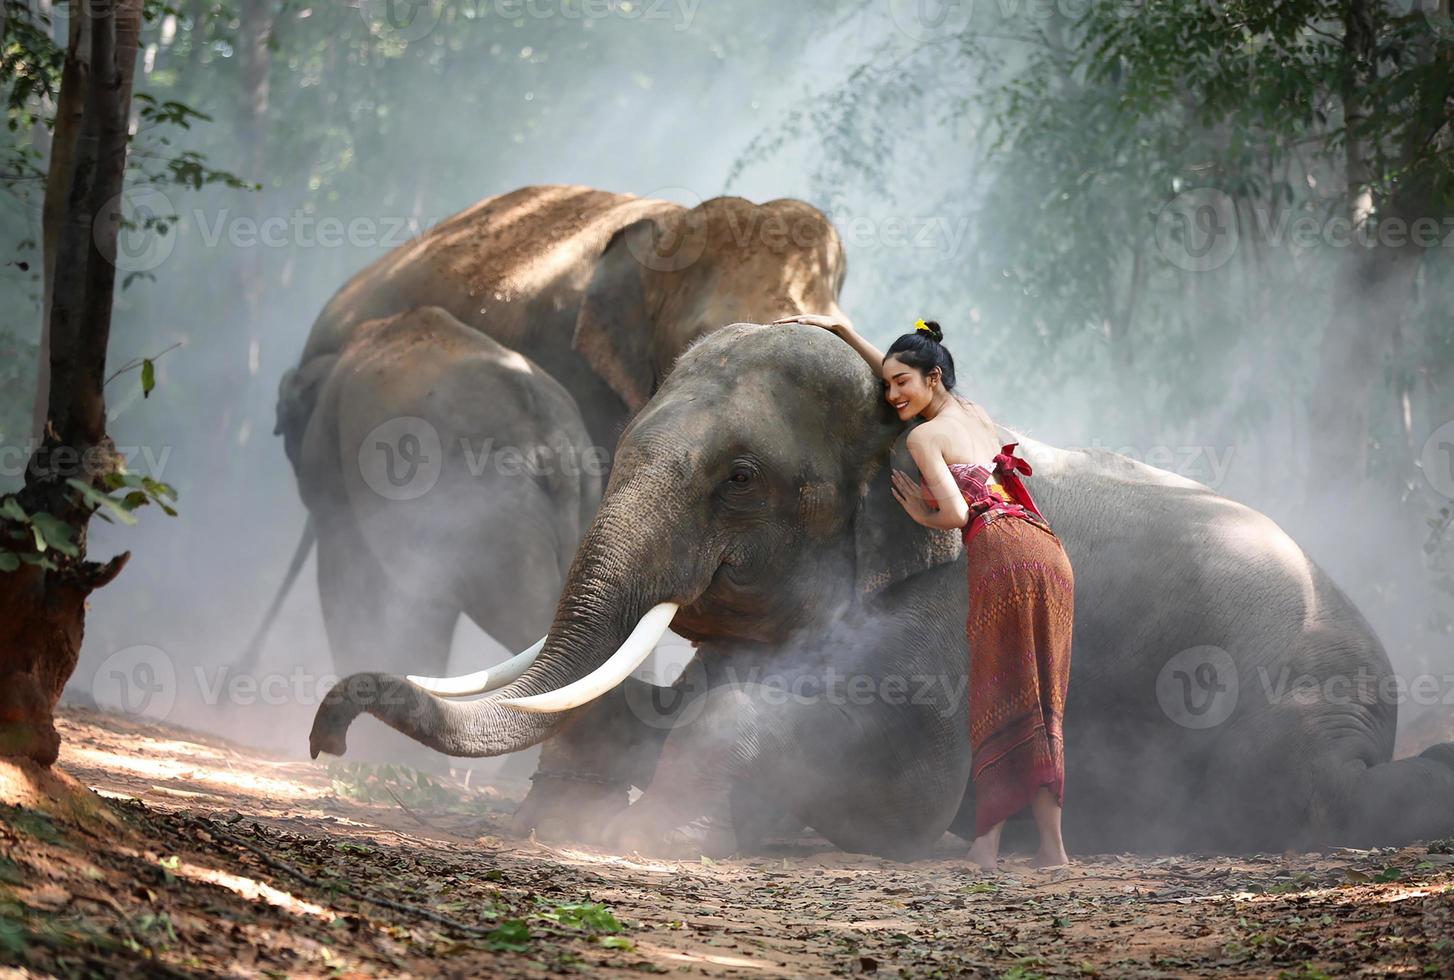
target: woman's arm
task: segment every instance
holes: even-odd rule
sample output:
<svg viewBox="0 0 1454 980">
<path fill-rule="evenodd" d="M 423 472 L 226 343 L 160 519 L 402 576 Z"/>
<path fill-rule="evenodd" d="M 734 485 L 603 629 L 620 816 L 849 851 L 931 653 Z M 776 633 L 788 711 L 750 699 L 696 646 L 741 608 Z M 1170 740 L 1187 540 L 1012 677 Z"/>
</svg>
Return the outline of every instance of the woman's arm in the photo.
<svg viewBox="0 0 1454 980">
<path fill-rule="evenodd" d="M 876 376 L 882 370 L 883 354 L 876 347 L 856 332 L 850 324 L 823 315 L 813 314 L 801 314 L 783 318 L 773 321 L 773 325 L 796 322 L 820 327 L 834 333 L 855 349 L 874 371 Z"/>
<path fill-rule="evenodd" d="M 923 526 L 940 529 L 962 529 L 969 521 L 968 506 L 935 441 L 921 426 L 910 432 L 907 441 L 907 446 L 931 494 L 940 505 L 937 510 L 930 510 L 919 486 L 898 469 L 893 472 L 894 494 L 911 518 Z"/>
</svg>

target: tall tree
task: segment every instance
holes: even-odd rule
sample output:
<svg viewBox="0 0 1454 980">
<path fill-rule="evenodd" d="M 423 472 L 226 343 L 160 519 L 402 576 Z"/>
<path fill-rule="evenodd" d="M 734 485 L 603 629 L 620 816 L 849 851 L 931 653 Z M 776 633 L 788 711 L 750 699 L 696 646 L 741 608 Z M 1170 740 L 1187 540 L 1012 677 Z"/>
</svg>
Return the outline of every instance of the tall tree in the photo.
<svg viewBox="0 0 1454 980">
<path fill-rule="evenodd" d="M 77 662 L 85 623 L 85 599 L 121 571 L 129 552 L 101 564 L 86 559 L 87 524 L 99 506 L 123 510 L 110 491 L 126 485 L 124 467 L 107 433 L 103 386 L 115 284 L 115 254 L 128 143 L 128 119 L 142 14 L 142 0 L 90 0 L 76 5 L 90 42 L 81 124 L 75 141 L 69 186 L 57 244 L 50 313 L 50 377 L 44 438 L 29 462 L 24 489 L 0 502 L 0 711 L 0 754 L 27 757 L 48 765 L 58 756 L 59 738 L 53 723 L 53 709 Z M 143 501 L 152 488 L 134 490 Z"/>
<path fill-rule="evenodd" d="M 77 138 L 80 133 L 85 102 L 90 49 L 89 20 L 80 8 L 87 0 L 69 0 L 68 39 L 52 136 L 42 215 L 42 327 L 39 347 L 38 380 L 35 392 L 32 435 L 37 442 L 43 439 L 49 401 L 50 367 L 49 363 L 50 315 L 57 254 L 73 172 Z"/>
</svg>

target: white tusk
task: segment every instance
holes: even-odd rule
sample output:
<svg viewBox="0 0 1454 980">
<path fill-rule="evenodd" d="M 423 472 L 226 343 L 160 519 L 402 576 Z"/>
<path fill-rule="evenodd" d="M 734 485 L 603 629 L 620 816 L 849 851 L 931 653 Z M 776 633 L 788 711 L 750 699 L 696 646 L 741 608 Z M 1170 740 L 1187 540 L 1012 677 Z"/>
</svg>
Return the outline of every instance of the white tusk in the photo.
<svg viewBox="0 0 1454 980">
<path fill-rule="evenodd" d="M 540 713 L 561 712 L 587 703 L 618 686 L 648 657 L 667 630 L 679 606 L 677 602 L 667 601 L 656 605 L 645 614 L 619 649 L 605 662 L 591 673 L 564 687 L 538 695 L 501 699 L 498 703 L 517 710 Z"/>
<path fill-rule="evenodd" d="M 408 675 L 407 680 L 433 694 L 450 697 L 463 697 L 487 692 L 504 686 L 519 678 L 535 660 L 545 644 L 547 637 L 543 637 L 530 647 L 503 663 L 484 670 L 464 675 L 437 678 L 413 675 Z"/>
</svg>

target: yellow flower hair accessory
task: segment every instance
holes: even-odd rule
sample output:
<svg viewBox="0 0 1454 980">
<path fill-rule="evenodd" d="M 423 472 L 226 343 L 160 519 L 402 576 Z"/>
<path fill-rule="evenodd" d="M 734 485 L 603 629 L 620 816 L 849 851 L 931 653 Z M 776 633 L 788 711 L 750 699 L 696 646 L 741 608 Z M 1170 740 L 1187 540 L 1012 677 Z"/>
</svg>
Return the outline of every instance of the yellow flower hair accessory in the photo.
<svg viewBox="0 0 1454 980">
<path fill-rule="evenodd" d="M 925 321 L 921 317 L 921 319 L 916 320 L 915 327 L 915 331 L 920 331 L 931 332 Z"/>
</svg>

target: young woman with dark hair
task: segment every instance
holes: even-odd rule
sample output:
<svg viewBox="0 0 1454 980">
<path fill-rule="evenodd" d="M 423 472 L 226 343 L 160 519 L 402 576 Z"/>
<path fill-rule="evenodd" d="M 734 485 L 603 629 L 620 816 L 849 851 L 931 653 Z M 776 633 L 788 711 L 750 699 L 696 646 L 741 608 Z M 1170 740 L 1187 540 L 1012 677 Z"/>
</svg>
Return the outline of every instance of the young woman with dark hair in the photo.
<svg viewBox="0 0 1454 980">
<path fill-rule="evenodd" d="M 995 425 L 982 407 L 956 395 L 954 365 L 938 323 L 919 321 L 915 330 L 896 339 L 884 355 L 846 323 L 819 314 L 786 317 L 774 323 L 801 323 L 827 329 L 850 344 L 883 379 L 885 398 L 904 422 L 923 419 L 908 435 L 907 446 L 923 478 L 917 485 L 898 469 L 892 475 L 894 496 L 916 522 L 932 528 L 962 528 L 968 568 L 969 610 L 966 632 L 971 656 L 969 698 L 976 831 L 968 857 L 985 870 L 996 869 L 1004 819 L 1030 805 L 1041 840 L 1033 864 L 1043 867 L 1068 863 L 1060 830 L 1064 783 L 1063 714 L 1069 676 L 1074 580 L 1068 557 L 1018 476 L 1032 473 L 1028 463 L 1012 454 L 1016 444 L 1000 445 Z"/>
</svg>

